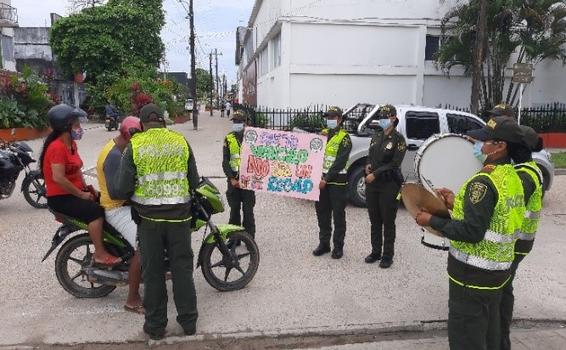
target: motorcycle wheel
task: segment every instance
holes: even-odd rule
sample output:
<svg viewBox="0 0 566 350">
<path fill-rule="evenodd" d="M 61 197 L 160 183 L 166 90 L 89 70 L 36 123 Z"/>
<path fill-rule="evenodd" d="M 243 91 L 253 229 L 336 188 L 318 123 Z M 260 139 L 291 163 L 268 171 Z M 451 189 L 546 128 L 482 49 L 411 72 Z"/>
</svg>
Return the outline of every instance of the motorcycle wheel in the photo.
<svg viewBox="0 0 566 350">
<path fill-rule="evenodd" d="M 225 257 L 220 251 L 217 244 L 206 244 L 203 248 L 202 257 L 203 259 L 201 268 L 205 279 L 211 286 L 221 292 L 238 290 L 244 288 L 254 277 L 258 269 L 260 258 L 258 246 L 252 237 L 248 233 L 241 231 L 230 234 L 229 240 L 234 242 L 241 241 L 241 247 L 231 243 L 230 252 L 236 259 L 236 264 L 231 263 L 229 257 Z M 231 273 L 233 278 L 230 278 Z"/>
<path fill-rule="evenodd" d="M 57 278 L 61 286 L 70 294 L 78 298 L 99 298 L 104 297 L 111 293 L 117 286 L 102 285 L 89 282 L 83 269 L 90 263 L 94 250 L 94 246 L 88 234 L 88 233 L 72 237 L 61 248 L 56 256 L 55 265 L 55 270 Z"/>
<path fill-rule="evenodd" d="M 45 181 L 43 177 L 39 171 L 32 171 L 27 175 L 23 181 L 22 185 L 22 189 L 24 197 L 29 204 L 35 208 L 44 209 L 48 207 L 47 202 Z"/>
</svg>

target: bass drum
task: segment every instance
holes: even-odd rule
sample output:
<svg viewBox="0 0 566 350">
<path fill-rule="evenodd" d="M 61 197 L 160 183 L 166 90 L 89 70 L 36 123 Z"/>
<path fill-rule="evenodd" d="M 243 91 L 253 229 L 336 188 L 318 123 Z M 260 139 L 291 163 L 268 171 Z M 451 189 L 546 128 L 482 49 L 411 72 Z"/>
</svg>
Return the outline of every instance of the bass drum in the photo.
<svg viewBox="0 0 566 350">
<path fill-rule="evenodd" d="M 461 135 L 455 134 L 444 134 L 440 135 L 434 135 L 427 139 L 419 149 L 416 155 L 414 164 L 415 172 L 420 183 L 428 190 L 432 192 L 438 188 L 446 188 L 456 193 L 460 190 L 461 186 L 472 176 L 481 170 L 484 165 L 473 155 L 473 142 Z"/>
</svg>

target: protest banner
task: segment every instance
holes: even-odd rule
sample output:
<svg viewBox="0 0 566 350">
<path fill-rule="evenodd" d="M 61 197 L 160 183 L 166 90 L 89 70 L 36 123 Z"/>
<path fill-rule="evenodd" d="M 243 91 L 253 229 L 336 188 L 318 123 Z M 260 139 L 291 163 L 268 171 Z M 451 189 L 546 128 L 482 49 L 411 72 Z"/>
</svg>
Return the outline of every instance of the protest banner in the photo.
<svg viewBox="0 0 566 350">
<path fill-rule="evenodd" d="M 288 132 L 249 127 L 245 129 L 241 153 L 240 176 L 240 188 L 291 197 L 319 201 L 319 184 L 322 174 L 322 166 L 326 142 L 325 137 L 316 134 Z"/>
</svg>

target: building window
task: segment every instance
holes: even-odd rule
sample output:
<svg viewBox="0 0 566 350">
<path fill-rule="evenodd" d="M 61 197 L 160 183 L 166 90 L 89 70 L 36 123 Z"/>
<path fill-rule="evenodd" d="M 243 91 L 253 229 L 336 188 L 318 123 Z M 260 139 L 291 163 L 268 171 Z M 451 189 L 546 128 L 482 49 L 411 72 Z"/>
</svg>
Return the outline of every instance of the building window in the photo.
<svg viewBox="0 0 566 350">
<path fill-rule="evenodd" d="M 281 35 L 280 33 L 272 39 L 272 68 L 275 68 L 281 65 Z"/>
<path fill-rule="evenodd" d="M 259 76 L 263 76 L 269 72 L 269 67 L 268 52 L 267 47 L 260 52 L 259 57 L 258 70 Z"/>
<path fill-rule="evenodd" d="M 440 37 L 438 36 L 430 35 L 426 35 L 425 59 L 427 61 L 431 61 L 435 60 L 435 56 L 439 49 Z"/>
<path fill-rule="evenodd" d="M 13 37 L 2 35 L 0 33 L 0 44 L 2 51 L 2 57 L 4 61 L 8 61 L 12 62 L 15 61 L 14 56 L 14 52 Z"/>
<path fill-rule="evenodd" d="M 406 130 L 407 138 L 411 140 L 425 140 L 431 136 L 440 133 L 439 117 L 437 113 L 427 112 L 420 112 L 408 111 L 405 116 L 406 122 Z"/>
</svg>

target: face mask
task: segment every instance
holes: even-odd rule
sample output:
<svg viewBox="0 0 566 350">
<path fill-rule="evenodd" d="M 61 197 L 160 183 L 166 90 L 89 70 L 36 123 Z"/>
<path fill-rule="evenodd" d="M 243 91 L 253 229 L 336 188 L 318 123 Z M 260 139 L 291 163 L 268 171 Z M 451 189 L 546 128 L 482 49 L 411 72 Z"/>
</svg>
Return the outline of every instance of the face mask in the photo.
<svg viewBox="0 0 566 350">
<path fill-rule="evenodd" d="M 485 155 L 482 151 L 482 147 L 483 149 L 484 142 L 478 141 L 477 140 L 474 144 L 473 151 L 474 156 L 483 164 L 486 160 L 487 159 L 487 155 Z"/>
<path fill-rule="evenodd" d="M 333 129 L 337 128 L 338 124 L 338 121 L 333 119 L 328 119 L 327 122 L 327 126 L 329 129 Z"/>
<path fill-rule="evenodd" d="M 389 119 L 380 119 L 379 122 L 380 127 L 385 130 L 391 126 L 391 120 Z"/>
<path fill-rule="evenodd" d="M 232 124 L 232 130 L 235 132 L 240 132 L 244 130 L 244 124 L 242 123 L 236 123 Z"/>
<path fill-rule="evenodd" d="M 81 140 L 83 135 L 84 135 L 84 130 L 81 128 L 77 128 L 79 129 L 72 129 L 71 132 L 71 138 L 76 141 Z"/>
</svg>

